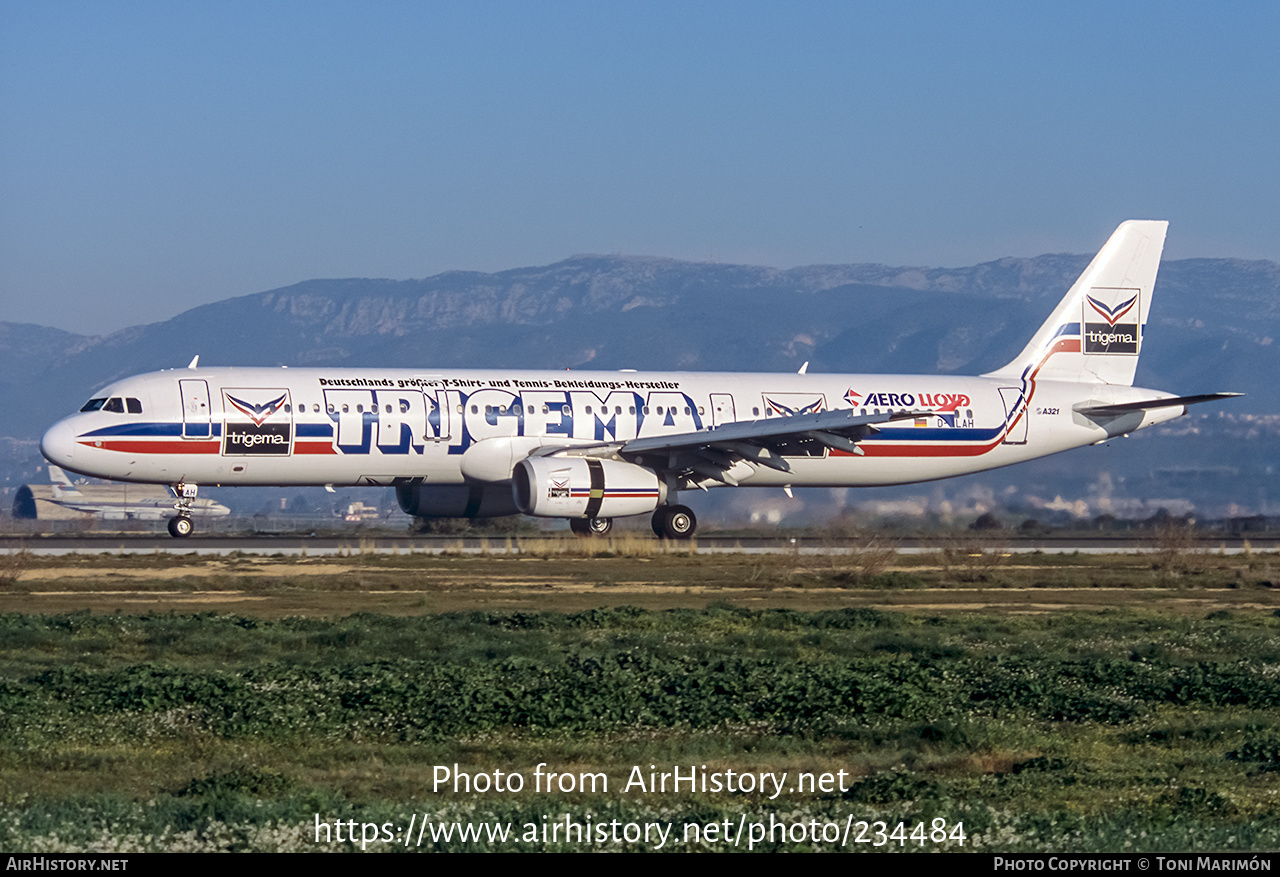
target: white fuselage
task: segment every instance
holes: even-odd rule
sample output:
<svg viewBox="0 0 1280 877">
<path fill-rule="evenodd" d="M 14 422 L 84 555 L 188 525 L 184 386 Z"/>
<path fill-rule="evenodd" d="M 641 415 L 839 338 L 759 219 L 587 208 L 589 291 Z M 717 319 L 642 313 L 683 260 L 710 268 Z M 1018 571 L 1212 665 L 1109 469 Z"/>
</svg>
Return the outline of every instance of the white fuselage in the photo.
<svg viewBox="0 0 1280 877">
<path fill-rule="evenodd" d="M 421 517 L 484 517 L 518 513 L 568 519 L 575 533 L 607 533 L 611 518 L 651 513 L 656 535 L 687 539 L 697 526 L 692 510 L 674 503 L 679 491 L 716 486 L 874 486 L 926 481 L 992 469 L 1090 444 L 1180 416 L 1187 404 L 1228 397 L 1221 393 L 1181 397 L 1132 387 L 1167 227 L 1162 220 L 1122 222 L 1014 361 L 979 377 L 726 373 L 348 369 L 197 369 L 173 370 L 117 381 L 46 433 L 40 448 L 49 461 L 77 472 L 120 480 L 173 484 L 180 501 L 169 531 L 177 537 L 192 532 L 188 510 L 198 485 L 393 485 L 402 510 Z"/>
<path fill-rule="evenodd" d="M 40 445 L 47 459 L 75 472 L 121 481 L 229 485 L 387 485 L 407 480 L 438 485 L 510 479 L 510 464 L 493 467 L 491 449 L 499 446 L 521 457 L 540 447 L 562 448 L 683 434 L 731 423 L 842 409 L 864 414 L 908 410 L 921 416 L 886 424 L 859 442 L 860 454 L 800 441 L 778 449 L 789 465 L 787 472 L 741 460 L 730 471 L 743 486 L 874 486 L 930 480 L 990 469 L 1097 442 L 1183 414 L 1183 406 L 1135 412 L 1103 421 L 1080 415 L 1076 409 L 1169 395 L 1127 386 L 1042 380 L 944 376 L 454 370 L 199 368 L 150 373 L 116 382 L 94 395 L 99 407 L 69 416 L 49 429 Z M 131 400 L 106 410 L 101 400 Z M 686 478 L 679 489 L 698 485 Z"/>
</svg>

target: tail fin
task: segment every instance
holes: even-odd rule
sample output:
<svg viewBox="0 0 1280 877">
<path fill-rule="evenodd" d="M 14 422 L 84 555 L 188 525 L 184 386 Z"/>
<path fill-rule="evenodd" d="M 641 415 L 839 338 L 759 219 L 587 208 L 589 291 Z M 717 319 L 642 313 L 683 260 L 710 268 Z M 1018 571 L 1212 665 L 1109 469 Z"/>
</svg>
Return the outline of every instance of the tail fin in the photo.
<svg viewBox="0 0 1280 877">
<path fill-rule="evenodd" d="M 1038 379 L 1132 385 L 1166 233 L 1168 222 L 1131 220 L 1121 224 L 1017 358 L 1004 367 L 986 376 L 1015 380 L 1035 375 Z"/>
<path fill-rule="evenodd" d="M 60 467 L 50 464 L 48 470 L 50 481 L 54 488 L 55 495 L 79 495 L 79 492 L 67 474 Z"/>
</svg>

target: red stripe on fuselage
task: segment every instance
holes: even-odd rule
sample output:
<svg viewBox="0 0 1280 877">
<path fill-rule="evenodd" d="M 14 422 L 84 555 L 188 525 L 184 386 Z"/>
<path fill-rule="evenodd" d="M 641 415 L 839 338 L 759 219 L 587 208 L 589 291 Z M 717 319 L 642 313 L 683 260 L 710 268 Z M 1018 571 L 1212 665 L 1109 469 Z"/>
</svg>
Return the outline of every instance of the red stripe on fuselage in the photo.
<svg viewBox="0 0 1280 877">
<path fill-rule="evenodd" d="M 1028 378 L 1030 389 L 1021 411 L 1007 426 L 999 438 L 992 442 L 979 445 L 944 444 L 940 445 L 914 443 L 906 444 L 895 444 L 877 442 L 873 439 L 859 443 L 865 457 L 970 457 L 984 455 L 1003 443 L 1008 435 L 1027 413 L 1036 388 L 1035 378 L 1055 353 L 1081 353 L 1081 340 L 1064 338 L 1056 341 L 1047 352 Z M 830 453 L 831 457 L 852 457 L 857 455 L 847 451 L 832 449 Z"/>
<path fill-rule="evenodd" d="M 337 453 L 329 442 L 295 442 L 293 452 L 296 455 L 332 455 Z"/>
<path fill-rule="evenodd" d="M 221 452 L 221 441 L 175 441 L 101 440 L 100 443 L 81 440 L 79 444 L 94 449 L 130 453 L 159 454 L 217 454 Z M 303 443 L 295 442 L 293 453 L 301 455 L 332 455 L 336 453 L 332 445 L 326 442 Z"/>
<path fill-rule="evenodd" d="M 916 443 L 904 444 L 878 443 L 874 441 L 864 441 L 858 444 L 865 457 L 964 457 L 979 456 L 989 452 L 1004 441 L 1004 433 L 993 442 L 980 445 L 943 445 Z M 830 453 L 831 457 L 853 457 L 858 456 L 848 451 L 832 449 Z"/>
<path fill-rule="evenodd" d="M 141 441 L 119 440 L 104 440 L 100 441 L 79 441 L 81 445 L 96 449 L 132 453 L 173 454 L 216 454 L 220 452 L 221 445 L 220 441 Z"/>
</svg>

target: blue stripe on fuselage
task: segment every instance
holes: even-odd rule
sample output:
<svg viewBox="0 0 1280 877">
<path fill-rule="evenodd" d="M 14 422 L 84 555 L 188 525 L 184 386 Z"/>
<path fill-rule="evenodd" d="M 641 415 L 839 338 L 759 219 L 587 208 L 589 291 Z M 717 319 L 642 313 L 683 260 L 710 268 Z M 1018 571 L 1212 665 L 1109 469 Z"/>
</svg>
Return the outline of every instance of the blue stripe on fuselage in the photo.
<svg viewBox="0 0 1280 877">
<path fill-rule="evenodd" d="M 95 437 L 106 436 L 180 436 L 182 432 L 182 424 L 172 423 L 129 423 L 100 428 L 84 434 L 88 436 Z"/>
<path fill-rule="evenodd" d="M 904 440 L 949 441 L 989 441 L 1000 435 L 1004 429 L 1003 425 L 990 429 L 964 428 L 938 428 L 922 427 L 900 428 L 879 428 L 877 432 L 867 437 L 864 441 L 887 440 L 899 441 Z"/>
</svg>

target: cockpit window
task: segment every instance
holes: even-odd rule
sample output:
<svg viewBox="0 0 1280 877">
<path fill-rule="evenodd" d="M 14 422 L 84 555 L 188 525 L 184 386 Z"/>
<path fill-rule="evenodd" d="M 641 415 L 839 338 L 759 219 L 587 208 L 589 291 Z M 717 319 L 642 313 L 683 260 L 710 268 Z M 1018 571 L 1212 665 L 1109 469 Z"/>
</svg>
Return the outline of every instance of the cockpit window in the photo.
<svg viewBox="0 0 1280 877">
<path fill-rule="evenodd" d="M 103 405 L 102 410 L 113 413 L 124 413 L 124 407 L 122 399 L 118 397 L 112 397 Z"/>
<path fill-rule="evenodd" d="M 125 401 L 126 401 L 127 410 L 129 414 L 138 414 L 142 413 L 142 404 L 137 398 L 127 397 Z"/>
<path fill-rule="evenodd" d="M 82 412 L 89 412 L 96 411 L 102 408 L 107 399 L 105 398 L 96 398 L 88 401 L 80 410 Z"/>
</svg>

